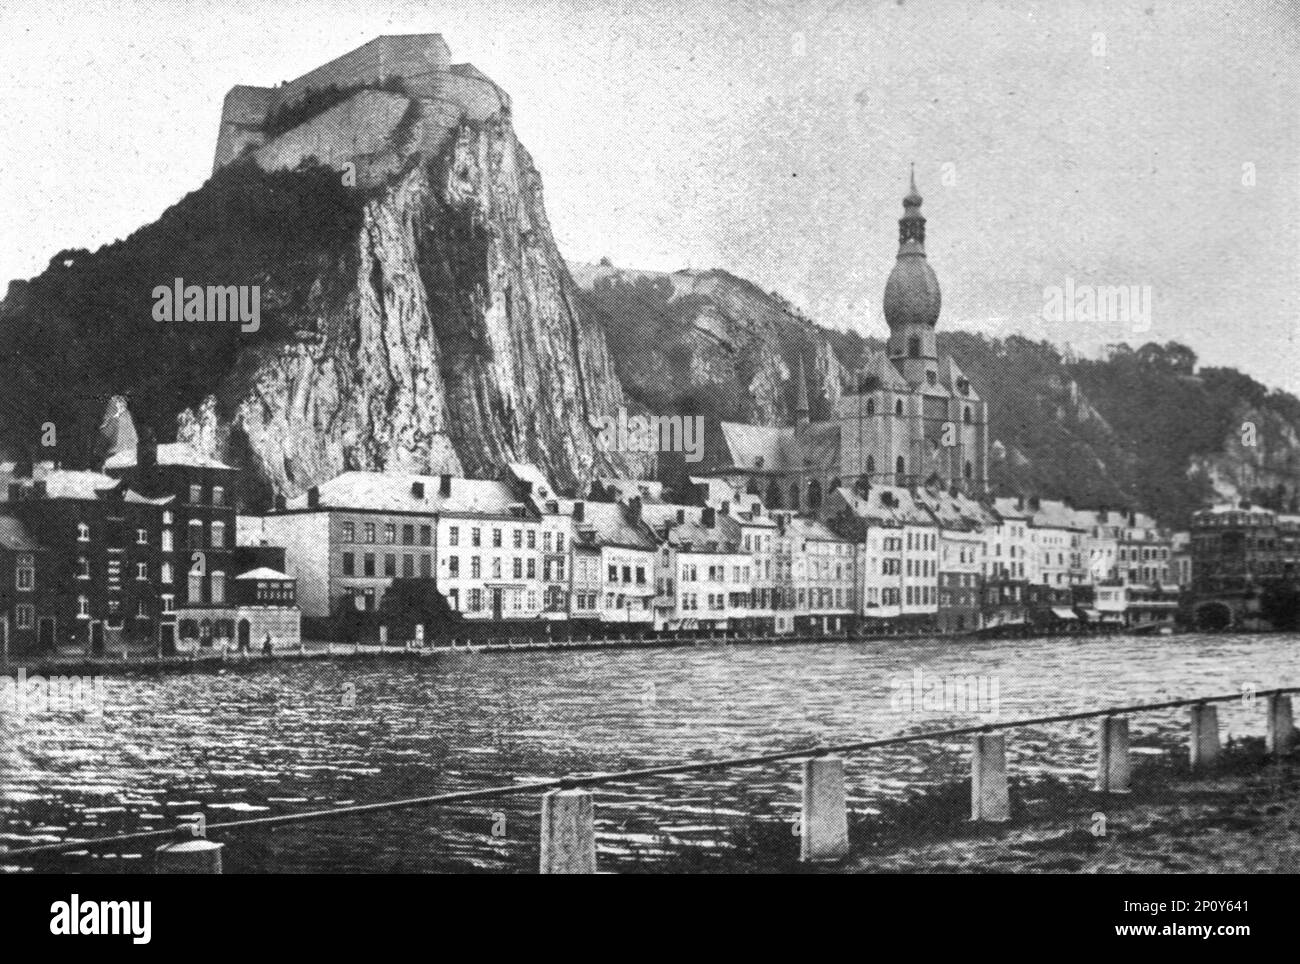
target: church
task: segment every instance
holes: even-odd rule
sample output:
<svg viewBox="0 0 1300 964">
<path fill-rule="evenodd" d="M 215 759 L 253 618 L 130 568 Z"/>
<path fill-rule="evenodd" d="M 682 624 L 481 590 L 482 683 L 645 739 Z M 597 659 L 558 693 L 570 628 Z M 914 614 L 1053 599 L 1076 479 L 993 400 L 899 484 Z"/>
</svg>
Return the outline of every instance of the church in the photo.
<svg viewBox="0 0 1300 964">
<path fill-rule="evenodd" d="M 883 308 L 890 331 L 886 352 L 869 355 L 858 372 L 839 376 L 838 392 L 831 392 L 831 419 L 811 422 L 807 374 L 802 355 L 797 362 L 793 424 L 767 427 L 721 421 L 708 427 L 703 464 L 693 467 L 692 475 L 723 478 L 739 491 L 761 496 L 767 508 L 817 513 L 827 493 L 843 485 L 864 493 L 876 485 L 953 488 L 977 499 L 986 494 L 988 475 L 988 410 L 954 360 L 937 352 L 936 330 L 941 308 L 941 288 L 925 253 L 925 220 L 913 173 L 900 224 L 897 258 L 884 289 Z"/>
</svg>

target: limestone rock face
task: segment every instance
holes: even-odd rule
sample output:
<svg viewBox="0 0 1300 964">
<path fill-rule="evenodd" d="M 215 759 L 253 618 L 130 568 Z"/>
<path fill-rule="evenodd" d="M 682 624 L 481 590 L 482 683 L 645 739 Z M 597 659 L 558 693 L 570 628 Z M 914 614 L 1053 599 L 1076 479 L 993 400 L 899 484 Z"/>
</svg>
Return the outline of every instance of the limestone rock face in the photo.
<svg viewBox="0 0 1300 964">
<path fill-rule="evenodd" d="M 324 265 L 304 298 L 282 297 L 297 337 L 285 343 L 259 343 L 244 350 L 219 393 L 233 430 L 224 457 L 248 464 L 276 492 L 292 496 L 347 469 L 490 475 L 512 460 L 537 463 L 562 487 L 582 486 L 598 473 L 642 471 L 626 459 L 597 447 L 603 417 L 615 415 L 623 400 L 601 329 L 577 314 L 572 279 L 554 244 L 543 206 L 540 177 L 504 115 L 483 122 L 463 121 L 439 156 L 411 151 L 400 173 L 366 200 L 355 242 L 334 264 Z"/>
</svg>

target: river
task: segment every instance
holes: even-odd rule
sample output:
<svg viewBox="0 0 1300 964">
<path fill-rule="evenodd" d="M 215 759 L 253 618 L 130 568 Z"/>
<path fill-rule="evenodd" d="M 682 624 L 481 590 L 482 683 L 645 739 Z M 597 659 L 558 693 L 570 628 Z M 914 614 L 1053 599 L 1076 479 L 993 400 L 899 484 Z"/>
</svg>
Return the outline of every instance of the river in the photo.
<svg viewBox="0 0 1300 964">
<path fill-rule="evenodd" d="M 1299 635 L 1192 635 L 1162 638 L 1116 637 L 1003 641 L 930 640 L 566 652 L 458 653 L 416 660 L 337 659 L 233 666 L 206 672 L 118 675 L 103 681 L 103 713 L 79 709 L 5 714 L 0 720 L 0 842 L 11 848 L 169 826 L 201 808 L 208 822 L 319 809 L 552 777 L 751 754 L 1119 705 L 1295 685 Z M 224 833 L 226 871 L 532 871 L 537 861 L 537 798 L 342 818 L 274 831 Z M 597 828 L 603 869 L 653 869 L 661 855 L 724 850 L 746 826 L 791 824 L 799 803 L 799 766 L 790 764 L 597 789 Z M 967 775 L 968 740 L 910 744 L 852 756 L 847 767 L 850 808 L 861 818 L 887 802 Z M 1095 720 L 1014 730 L 1007 737 L 1011 776 L 1090 781 L 1095 761 Z M 4 869 L 146 871 L 153 844 L 136 844 L 32 862 L 0 856 Z M 1134 717 L 1133 742 L 1139 753 L 1184 740 L 1186 710 Z M 1220 707 L 1224 738 L 1264 733 L 1264 701 L 1244 699 Z M 925 696 L 916 707 L 905 696 L 915 691 Z"/>
</svg>

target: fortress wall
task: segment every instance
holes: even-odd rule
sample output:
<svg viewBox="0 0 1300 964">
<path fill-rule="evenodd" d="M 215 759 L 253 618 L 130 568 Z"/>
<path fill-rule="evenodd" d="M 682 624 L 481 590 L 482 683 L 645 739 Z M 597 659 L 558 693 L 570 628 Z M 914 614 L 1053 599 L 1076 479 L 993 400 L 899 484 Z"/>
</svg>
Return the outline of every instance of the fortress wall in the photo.
<svg viewBox="0 0 1300 964">
<path fill-rule="evenodd" d="M 305 157 L 314 156 L 323 164 L 337 166 L 360 155 L 381 153 L 387 146 L 387 142 L 411 101 L 404 96 L 383 91 L 367 90 L 360 92 L 302 125 L 288 132 L 256 151 L 255 159 L 263 169 L 271 170 L 296 167 Z"/>
<path fill-rule="evenodd" d="M 248 144 L 259 146 L 264 142 L 261 126 L 274 96 L 274 89 L 268 88 L 237 85 L 230 90 L 224 99 L 218 140 L 214 160 L 214 171 L 237 158 Z"/>
<path fill-rule="evenodd" d="M 322 89 L 331 85 L 339 87 L 377 82 L 394 75 L 408 77 L 432 71 L 447 71 L 450 66 L 451 52 L 439 34 L 400 36 L 382 36 L 276 89 L 275 107 L 290 104 L 299 99 L 310 89 Z"/>
</svg>

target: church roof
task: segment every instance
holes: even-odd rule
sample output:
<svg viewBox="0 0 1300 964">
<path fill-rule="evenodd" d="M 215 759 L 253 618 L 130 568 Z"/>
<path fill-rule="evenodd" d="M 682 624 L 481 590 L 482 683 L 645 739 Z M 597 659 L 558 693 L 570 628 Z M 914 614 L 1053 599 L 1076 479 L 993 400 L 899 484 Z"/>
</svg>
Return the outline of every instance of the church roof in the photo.
<svg viewBox="0 0 1300 964">
<path fill-rule="evenodd" d="M 838 422 L 812 423 L 799 430 L 789 427 L 754 426 L 724 421 L 720 426 L 731 465 L 739 469 L 773 472 L 795 472 L 807 469 L 826 469 L 838 467 L 840 459 L 840 436 Z"/>
</svg>

